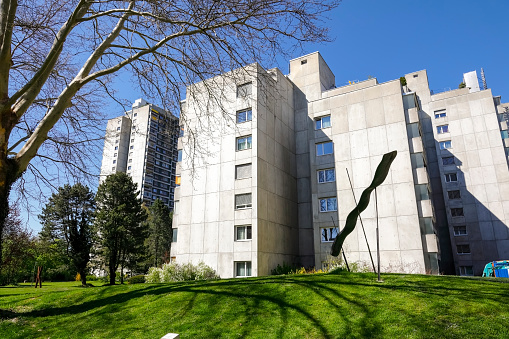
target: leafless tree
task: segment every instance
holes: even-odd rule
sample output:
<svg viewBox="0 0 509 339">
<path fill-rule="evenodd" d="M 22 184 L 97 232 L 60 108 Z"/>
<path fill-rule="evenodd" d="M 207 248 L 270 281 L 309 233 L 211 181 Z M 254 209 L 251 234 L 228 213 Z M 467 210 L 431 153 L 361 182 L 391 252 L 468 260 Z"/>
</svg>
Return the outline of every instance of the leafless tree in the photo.
<svg viewBox="0 0 509 339">
<path fill-rule="evenodd" d="M 182 89 L 191 84 L 217 75 L 255 61 L 274 62 L 276 55 L 286 56 L 304 43 L 326 41 L 328 31 L 324 24 L 325 14 L 337 6 L 341 0 L 149 0 L 142 1 L 94 0 L 0 0 L 0 235 L 8 212 L 9 195 L 14 183 L 24 186 L 22 175 L 25 171 L 31 171 L 37 179 L 51 183 L 50 175 L 60 175 L 45 170 L 45 161 L 59 162 L 68 174 L 88 174 L 87 169 L 97 151 L 84 151 L 87 147 L 96 146 L 101 134 L 100 98 L 114 97 L 110 82 L 115 73 L 125 69 L 131 71 L 142 92 L 148 99 L 157 97 L 164 107 L 177 111 Z"/>
</svg>

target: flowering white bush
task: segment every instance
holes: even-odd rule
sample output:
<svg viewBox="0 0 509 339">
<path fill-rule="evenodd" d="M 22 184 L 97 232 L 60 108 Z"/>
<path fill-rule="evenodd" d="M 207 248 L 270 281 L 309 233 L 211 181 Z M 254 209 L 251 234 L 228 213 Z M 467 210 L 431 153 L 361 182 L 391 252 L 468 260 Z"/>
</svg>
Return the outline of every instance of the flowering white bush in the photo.
<svg viewBox="0 0 509 339">
<path fill-rule="evenodd" d="M 163 264 L 162 268 L 151 267 L 146 277 L 145 282 L 148 283 L 163 283 L 180 281 L 201 280 L 208 280 L 219 279 L 219 277 L 213 269 L 201 262 L 196 266 L 190 263 L 180 265 L 174 262 L 167 264 Z"/>
</svg>

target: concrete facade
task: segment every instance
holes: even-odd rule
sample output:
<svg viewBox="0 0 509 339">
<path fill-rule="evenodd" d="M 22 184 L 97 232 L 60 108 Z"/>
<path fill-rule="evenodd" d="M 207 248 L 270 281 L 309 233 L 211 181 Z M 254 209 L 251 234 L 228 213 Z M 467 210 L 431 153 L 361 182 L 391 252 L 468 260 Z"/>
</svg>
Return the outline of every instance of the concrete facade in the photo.
<svg viewBox="0 0 509 339">
<path fill-rule="evenodd" d="M 107 124 L 100 179 L 100 183 L 110 174 L 121 171 L 129 174 L 137 185 L 144 202 L 149 206 L 157 197 L 173 210 L 175 182 L 175 170 L 177 161 L 178 119 L 170 113 L 139 98 L 132 106 L 132 110 L 122 116 L 109 120 Z"/>
<path fill-rule="evenodd" d="M 509 107 L 492 98 L 491 91 L 468 88 L 433 95 L 429 89 L 426 70 L 406 75 L 407 85 L 403 87 L 399 79 L 382 83 L 372 79 L 336 88 L 334 75 L 318 52 L 290 60 L 290 74 L 285 76 L 277 69 L 266 71 L 255 64 L 189 87 L 182 108 L 186 129 L 177 146 L 184 156 L 176 171 L 183 185 L 176 188 L 175 199 L 178 203 L 174 219 L 178 240 L 172 247 L 172 256 L 179 262 L 204 262 L 215 269 L 222 278 L 266 275 L 278 265 L 295 263 L 321 268 L 333 259 L 329 254 L 332 242 L 364 189 L 370 184 L 375 170 L 384 153 L 397 149 L 398 153 L 387 179 L 377 190 L 377 197 L 361 215 L 362 222 L 346 240 L 344 250 L 348 261 L 371 267 L 367 243 L 375 256 L 377 222 L 379 227 L 382 270 L 386 272 L 479 274 L 480 267 L 490 260 L 503 259 L 508 256 L 507 199 L 509 173 L 507 159 Z M 214 91 L 221 99 L 211 105 L 207 95 Z"/>
</svg>

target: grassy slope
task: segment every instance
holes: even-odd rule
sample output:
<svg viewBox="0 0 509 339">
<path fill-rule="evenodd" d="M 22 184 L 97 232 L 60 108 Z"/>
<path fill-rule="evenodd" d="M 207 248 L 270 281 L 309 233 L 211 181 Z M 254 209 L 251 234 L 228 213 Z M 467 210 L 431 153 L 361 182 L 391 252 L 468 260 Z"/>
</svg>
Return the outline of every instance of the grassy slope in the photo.
<svg viewBox="0 0 509 339">
<path fill-rule="evenodd" d="M 86 288 L 77 287 L 79 283 L 60 283 L 46 284 L 42 290 L 26 287 L 0 288 L 0 338 L 159 338 L 169 332 L 180 333 L 182 338 L 328 338 L 368 337 L 407 338 L 509 338 L 509 285 L 503 281 L 461 278 L 412 275 L 383 275 L 384 283 L 377 283 L 373 274 L 343 274 L 337 275 L 329 274 L 301 275 L 169 284 L 147 284 Z"/>
</svg>

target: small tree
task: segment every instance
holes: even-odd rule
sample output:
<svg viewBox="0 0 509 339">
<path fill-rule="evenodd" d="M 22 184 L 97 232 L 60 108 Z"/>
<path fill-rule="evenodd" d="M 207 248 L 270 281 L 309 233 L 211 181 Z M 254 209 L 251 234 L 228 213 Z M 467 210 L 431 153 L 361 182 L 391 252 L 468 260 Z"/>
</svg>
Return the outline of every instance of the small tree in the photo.
<svg viewBox="0 0 509 339">
<path fill-rule="evenodd" d="M 29 279 L 35 255 L 35 242 L 30 231 L 22 226 L 22 222 L 19 217 L 19 210 L 16 208 L 11 208 L 7 218 L 6 225 L 3 231 L 2 243 L 2 274 L 0 277 L 0 284 L 9 284 L 16 283 L 24 279 Z"/>
<path fill-rule="evenodd" d="M 157 267 L 163 263 L 165 255 L 170 253 L 172 238 L 172 213 L 166 205 L 161 200 L 157 199 L 149 209 L 149 215 L 147 221 L 149 229 L 148 247 L 150 253 L 150 257 L 153 266 Z"/>
<path fill-rule="evenodd" d="M 90 251 L 92 244 L 92 228 L 95 209 L 94 195 L 88 188 L 79 183 L 73 186 L 67 185 L 59 188 L 57 193 L 53 193 L 38 219 L 44 224 L 40 235 L 42 239 L 53 243 L 59 240 L 63 240 L 64 248 L 65 252 L 70 259 L 72 265 L 81 276 L 82 285 L 86 286 L 87 265 L 90 259 Z"/>
<path fill-rule="evenodd" d="M 99 242 L 100 247 L 98 251 L 105 261 L 109 271 L 110 282 L 111 286 L 115 284 L 115 275 L 119 266 L 121 266 L 121 275 L 129 257 L 138 254 L 144 250 L 143 245 L 147 235 L 145 221 L 147 216 L 142 206 L 141 200 L 137 198 L 138 193 L 136 185 L 127 174 L 119 172 L 111 175 L 106 178 L 104 182 L 99 185 L 96 197 L 97 206 L 96 219 L 96 225 L 98 230 Z"/>
</svg>

